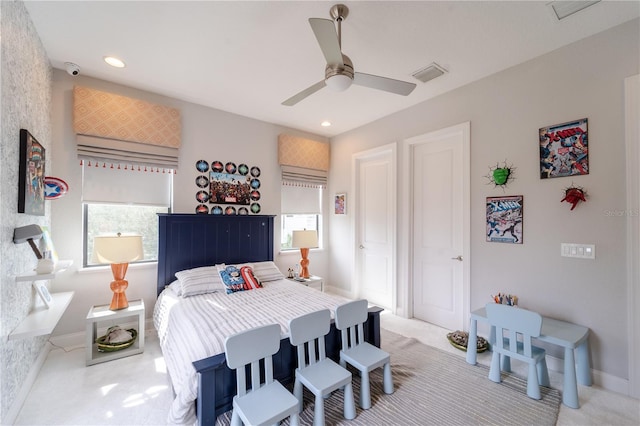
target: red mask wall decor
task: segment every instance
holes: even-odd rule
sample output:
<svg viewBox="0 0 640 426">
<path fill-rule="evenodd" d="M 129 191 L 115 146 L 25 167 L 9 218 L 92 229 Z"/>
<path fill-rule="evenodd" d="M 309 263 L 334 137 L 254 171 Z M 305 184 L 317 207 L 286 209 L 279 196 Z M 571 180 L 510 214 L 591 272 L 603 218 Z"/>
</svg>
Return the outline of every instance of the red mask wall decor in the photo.
<svg viewBox="0 0 640 426">
<path fill-rule="evenodd" d="M 567 202 L 572 204 L 571 211 L 575 208 L 580 201 L 585 202 L 587 195 L 583 188 L 574 186 L 573 185 L 565 190 L 565 195 L 561 202 Z"/>
</svg>

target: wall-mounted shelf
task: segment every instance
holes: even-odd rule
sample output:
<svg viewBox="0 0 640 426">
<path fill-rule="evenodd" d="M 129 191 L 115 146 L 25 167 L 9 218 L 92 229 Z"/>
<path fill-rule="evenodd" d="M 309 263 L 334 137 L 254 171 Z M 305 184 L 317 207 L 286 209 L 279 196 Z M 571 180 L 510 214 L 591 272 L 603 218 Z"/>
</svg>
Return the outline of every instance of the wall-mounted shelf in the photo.
<svg viewBox="0 0 640 426">
<path fill-rule="evenodd" d="M 53 272 L 46 274 L 39 274 L 35 271 L 27 272 L 16 276 L 15 278 L 17 282 L 26 281 L 32 281 L 49 280 L 55 278 L 56 274 L 63 271 L 67 269 L 72 265 L 73 261 L 71 260 L 59 260 L 56 264 Z"/>
<path fill-rule="evenodd" d="M 38 306 L 32 310 L 24 320 L 9 334 L 8 339 L 12 340 L 51 334 L 73 298 L 74 292 L 66 292 L 54 293 L 49 295 L 47 290 L 47 297 L 52 298 L 43 305 Z M 35 271 L 26 272 L 15 277 L 16 282 L 23 282 L 27 281 L 32 282 L 49 280 L 54 279 L 57 274 L 69 268 L 73 262 L 72 260 L 60 260 L 56 264 L 53 272 L 45 274 L 40 274 Z"/>
<path fill-rule="evenodd" d="M 8 339 L 12 340 L 38 336 L 41 335 L 51 334 L 73 298 L 74 292 L 61 292 L 51 294 L 53 300 L 49 308 L 43 305 L 36 308 L 9 334 Z"/>
</svg>

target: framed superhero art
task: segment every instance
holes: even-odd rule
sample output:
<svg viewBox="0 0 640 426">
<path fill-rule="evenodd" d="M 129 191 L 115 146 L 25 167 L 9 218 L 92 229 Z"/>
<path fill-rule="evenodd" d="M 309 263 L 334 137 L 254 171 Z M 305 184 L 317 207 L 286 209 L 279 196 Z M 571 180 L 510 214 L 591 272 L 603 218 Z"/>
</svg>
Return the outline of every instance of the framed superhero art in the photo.
<svg viewBox="0 0 640 426">
<path fill-rule="evenodd" d="M 18 191 L 18 213 L 24 213 L 34 215 L 43 216 L 45 211 L 44 200 L 45 202 L 45 149 L 26 129 L 20 129 L 20 154 Z"/>
<path fill-rule="evenodd" d="M 523 195 L 515 196 L 491 197 L 486 197 L 486 242 L 497 242 L 517 244 L 522 244 L 523 240 Z"/>
<path fill-rule="evenodd" d="M 575 121 L 544 127 L 539 129 L 540 168 L 540 179 L 579 175 L 585 175 L 589 173 L 588 143 L 588 135 L 587 118 L 583 118 Z"/>
</svg>

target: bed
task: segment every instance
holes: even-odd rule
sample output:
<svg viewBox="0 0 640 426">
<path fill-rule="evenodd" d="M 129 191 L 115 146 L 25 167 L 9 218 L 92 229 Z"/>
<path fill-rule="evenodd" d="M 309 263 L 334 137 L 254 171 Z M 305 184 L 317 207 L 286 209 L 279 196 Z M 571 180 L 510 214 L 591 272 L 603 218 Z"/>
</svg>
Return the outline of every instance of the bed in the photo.
<svg viewBox="0 0 640 426">
<path fill-rule="evenodd" d="M 199 425 L 214 425 L 218 415 L 232 409 L 232 399 L 235 393 L 235 374 L 227 367 L 219 337 L 211 337 L 215 333 L 232 333 L 252 325 L 256 326 L 266 322 L 278 322 L 281 326 L 282 338 L 279 351 L 274 357 L 274 377 L 285 384 L 292 382 L 296 362 L 295 349 L 288 341 L 287 320 L 303 313 L 344 303 L 345 299 L 320 292 L 284 279 L 275 279 L 264 283 L 264 288 L 230 294 L 209 293 L 191 297 L 183 297 L 168 287 L 175 282 L 177 272 L 221 264 L 273 265 L 274 234 L 273 230 L 274 216 L 258 215 L 238 216 L 186 214 L 160 214 L 159 220 L 158 280 L 157 285 L 158 299 L 154 313 L 154 321 L 175 394 L 169 421 L 173 423 L 192 423 L 195 419 Z M 380 347 L 380 308 L 372 307 L 369 311 L 369 318 L 365 326 L 365 339 L 375 345 Z M 328 356 L 337 359 L 339 352 L 339 334 L 333 325 L 326 341 Z M 197 336 L 196 340 L 187 340 L 188 329 Z M 187 319 L 178 319 L 177 312 L 187 312 Z M 284 299 L 291 305 L 286 311 L 282 309 Z M 199 322 L 189 323 L 196 316 Z M 269 311 L 278 307 L 276 314 Z"/>
</svg>

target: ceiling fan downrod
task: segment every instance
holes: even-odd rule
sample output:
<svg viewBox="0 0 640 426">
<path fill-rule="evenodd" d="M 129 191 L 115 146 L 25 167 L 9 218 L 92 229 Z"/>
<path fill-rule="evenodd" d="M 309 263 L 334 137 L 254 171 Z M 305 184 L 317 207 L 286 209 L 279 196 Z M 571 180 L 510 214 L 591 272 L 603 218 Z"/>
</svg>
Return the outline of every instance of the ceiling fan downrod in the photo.
<svg viewBox="0 0 640 426">
<path fill-rule="evenodd" d="M 337 24 L 338 43 L 341 49 L 342 48 L 341 41 L 341 22 L 346 19 L 349 13 L 349 10 L 347 6 L 342 4 L 335 4 L 330 10 L 330 15 L 335 22 L 336 20 Z"/>
</svg>

